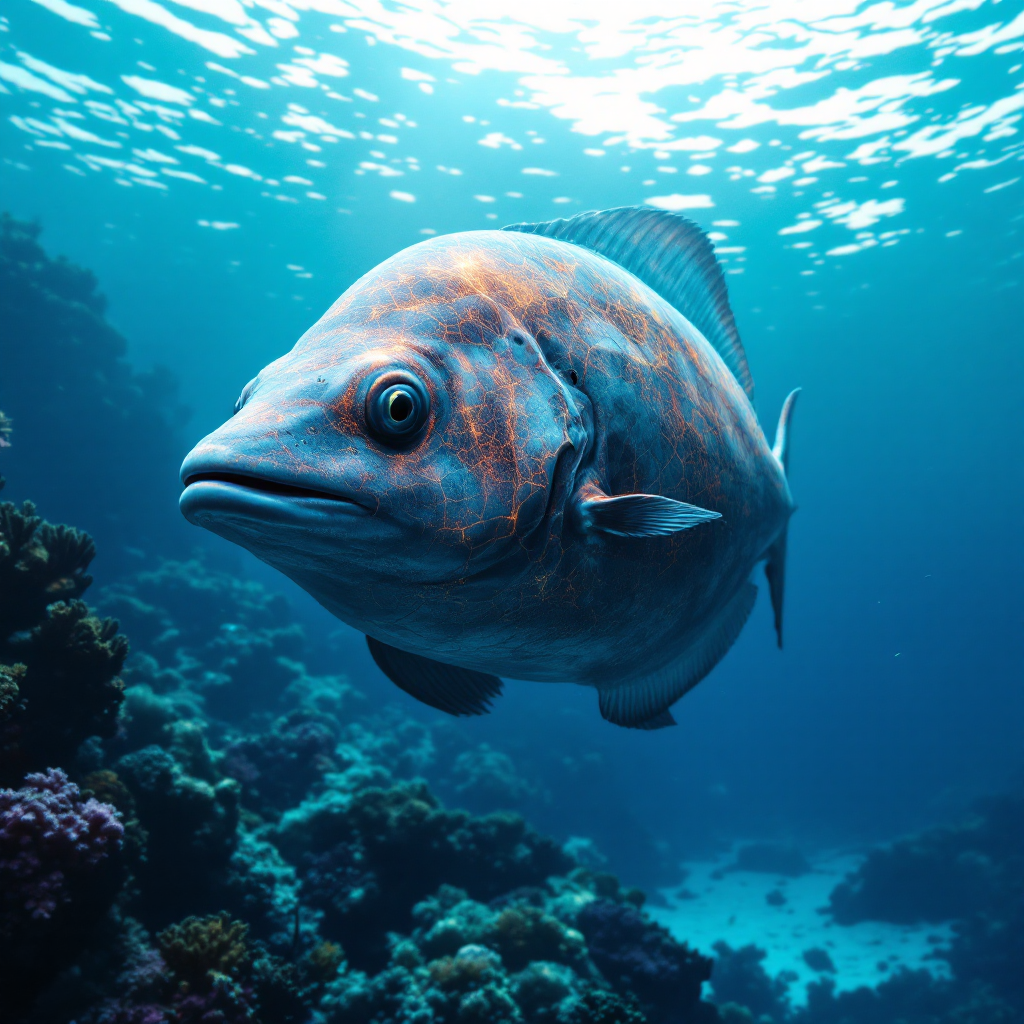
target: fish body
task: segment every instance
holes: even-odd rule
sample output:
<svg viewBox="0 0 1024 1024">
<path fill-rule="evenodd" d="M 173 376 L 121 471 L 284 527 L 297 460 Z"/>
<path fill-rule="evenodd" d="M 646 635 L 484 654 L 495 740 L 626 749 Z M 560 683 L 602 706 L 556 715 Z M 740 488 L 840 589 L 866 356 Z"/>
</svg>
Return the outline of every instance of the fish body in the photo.
<svg viewBox="0 0 1024 1024">
<path fill-rule="evenodd" d="M 736 637 L 754 601 L 750 574 L 759 560 L 768 559 L 779 626 L 786 526 L 793 507 L 784 467 L 789 400 L 774 453 L 751 408 L 749 375 L 709 242 L 690 221 L 656 211 L 627 209 L 509 230 L 468 232 L 430 239 L 395 255 L 355 282 L 297 344 L 246 387 L 233 418 L 199 444 L 183 464 L 182 510 L 190 520 L 248 548 L 297 582 L 336 616 L 368 635 L 377 664 L 414 697 L 456 713 L 481 712 L 500 688 L 497 676 L 595 686 L 607 719 L 643 729 L 672 723 L 667 707 L 712 668 Z M 680 277 L 669 256 L 692 278 L 680 291 L 661 279 Z M 648 238 L 655 228 L 670 237 L 658 246 Z"/>
</svg>

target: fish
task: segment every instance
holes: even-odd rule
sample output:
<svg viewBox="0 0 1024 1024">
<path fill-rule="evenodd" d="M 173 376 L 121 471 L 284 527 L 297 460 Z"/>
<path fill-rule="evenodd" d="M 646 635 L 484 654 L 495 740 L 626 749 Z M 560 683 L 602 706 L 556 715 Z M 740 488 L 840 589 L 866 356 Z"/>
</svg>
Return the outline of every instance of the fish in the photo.
<svg viewBox="0 0 1024 1024">
<path fill-rule="evenodd" d="M 712 243 L 697 224 L 678 214 L 647 207 L 622 207 L 550 221 L 436 236 L 400 251 L 356 280 L 294 346 L 245 385 L 230 419 L 198 444 L 182 463 L 180 509 L 187 520 L 247 549 L 294 581 L 334 615 L 365 635 L 373 660 L 397 687 L 426 704 L 454 715 L 486 714 L 503 689 L 503 679 L 574 683 L 596 689 L 601 716 L 620 726 L 648 731 L 676 724 L 670 708 L 714 668 L 737 639 L 755 603 L 754 568 L 764 561 L 779 647 L 782 641 L 787 531 L 794 505 L 787 479 L 790 429 L 798 389 L 787 396 L 771 447 L 753 409 L 753 382 Z"/>
</svg>

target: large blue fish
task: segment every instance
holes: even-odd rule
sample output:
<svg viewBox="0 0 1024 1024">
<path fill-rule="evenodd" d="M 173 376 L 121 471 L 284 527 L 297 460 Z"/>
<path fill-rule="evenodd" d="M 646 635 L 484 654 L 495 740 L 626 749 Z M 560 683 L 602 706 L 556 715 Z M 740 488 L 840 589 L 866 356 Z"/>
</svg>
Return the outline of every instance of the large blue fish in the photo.
<svg viewBox="0 0 1024 1024">
<path fill-rule="evenodd" d="M 482 714 L 501 689 L 501 676 L 593 686 L 606 720 L 647 730 L 674 723 L 669 708 L 713 668 L 737 638 L 755 602 L 751 571 L 765 559 L 780 646 L 786 533 L 793 505 L 786 477 L 788 428 L 796 391 L 785 402 L 772 450 L 751 406 L 752 381 L 712 246 L 698 226 L 678 215 L 645 208 L 622 208 L 543 223 L 455 234 L 424 241 L 388 259 L 354 283 L 295 346 L 245 386 L 231 419 L 194 448 L 182 466 L 181 510 L 189 520 L 241 545 L 297 582 L 335 615 L 366 634 L 374 660 L 397 685 L 419 700 L 454 714 Z"/>
</svg>

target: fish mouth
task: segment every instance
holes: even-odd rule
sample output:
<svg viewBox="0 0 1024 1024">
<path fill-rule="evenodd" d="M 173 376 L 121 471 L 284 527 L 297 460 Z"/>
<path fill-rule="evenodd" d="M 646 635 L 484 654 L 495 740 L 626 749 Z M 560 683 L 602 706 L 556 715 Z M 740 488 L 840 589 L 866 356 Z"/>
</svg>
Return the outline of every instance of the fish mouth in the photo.
<svg viewBox="0 0 1024 1024">
<path fill-rule="evenodd" d="M 209 526 L 214 519 L 278 520 L 284 523 L 297 517 L 303 519 L 313 512 L 319 517 L 336 514 L 364 516 L 372 515 L 375 510 L 350 495 L 289 483 L 265 477 L 235 472 L 206 471 L 189 474 L 182 480 L 185 486 L 178 503 L 186 518 L 198 525 Z"/>
<path fill-rule="evenodd" d="M 317 489 L 305 487 L 245 474 L 231 473 L 203 472 L 193 474 L 184 479 L 184 484 L 186 489 L 195 484 L 209 482 L 225 484 L 271 495 L 286 497 L 336 501 L 366 507 L 349 496 Z"/>
</svg>

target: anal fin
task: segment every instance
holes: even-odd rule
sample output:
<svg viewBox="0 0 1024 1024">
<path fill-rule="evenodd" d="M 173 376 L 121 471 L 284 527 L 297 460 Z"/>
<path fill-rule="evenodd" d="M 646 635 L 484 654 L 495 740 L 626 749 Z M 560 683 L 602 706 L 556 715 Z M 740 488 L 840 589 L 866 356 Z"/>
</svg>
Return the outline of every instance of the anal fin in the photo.
<svg viewBox="0 0 1024 1024">
<path fill-rule="evenodd" d="M 653 717 L 642 722 L 635 727 L 641 730 L 652 731 L 667 727 L 675 726 L 677 723 L 670 710 L 666 709 Z"/>
<path fill-rule="evenodd" d="M 423 703 L 456 716 L 489 714 L 491 701 L 502 693 L 502 680 L 496 676 L 450 665 L 392 647 L 367 635 L 368 648 L 377 666 L 396 686 Z"/>
<path fill-rule="evenodd" d="M 725 655 L 740 633 L 755 603 L 757 591 L 755 584 L 746 582 L 697 641 L 679 657 L 647 677 L 617 687 L 598 690 L 601 715 L 612 723 L 630 728 L 643 729 L 661 728 L 674 722 L 668 709 L 707 675 Z"/>
<path fill-rule="evenodd" d="M 783 645 L 783 615 L 788 524 L 787 524 L 769 549 L 765 569 L 765 574 L 768 582 L 778 647 L 781 649 Z"/>
</svg>

